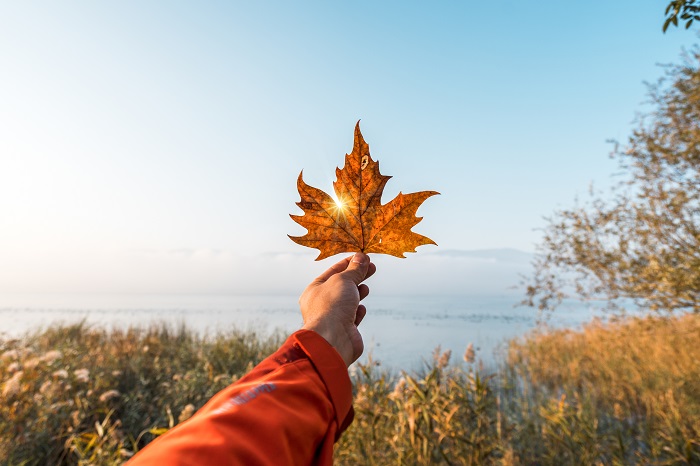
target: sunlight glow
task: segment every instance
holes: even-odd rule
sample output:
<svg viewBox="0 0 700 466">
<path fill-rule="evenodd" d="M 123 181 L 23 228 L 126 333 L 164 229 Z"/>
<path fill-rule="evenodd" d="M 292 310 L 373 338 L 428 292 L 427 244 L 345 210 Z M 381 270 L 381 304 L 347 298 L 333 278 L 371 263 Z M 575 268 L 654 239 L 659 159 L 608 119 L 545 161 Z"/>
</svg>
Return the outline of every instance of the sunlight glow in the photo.
<svg viewBox="0 0 700 466">
<path fill-rule="evenodd" d="M 336 209 L 341 212 L 342 212 L 346 209 L 346 205 L 342 198 L 337 197 L 335 193 L 334 193 L 330 195 L 335 204 Z"/>
<path fill-rule="evenodd" d="M 347 206 L 345 202 L 344 202 L 342 198 L 338 198 L 334 195 L 332 196 L 331 196 L 334 202 L 334 208 L 336 212 L 335 212 L 338 217 L 344 217 L 346 214 Z"/>
</svg>

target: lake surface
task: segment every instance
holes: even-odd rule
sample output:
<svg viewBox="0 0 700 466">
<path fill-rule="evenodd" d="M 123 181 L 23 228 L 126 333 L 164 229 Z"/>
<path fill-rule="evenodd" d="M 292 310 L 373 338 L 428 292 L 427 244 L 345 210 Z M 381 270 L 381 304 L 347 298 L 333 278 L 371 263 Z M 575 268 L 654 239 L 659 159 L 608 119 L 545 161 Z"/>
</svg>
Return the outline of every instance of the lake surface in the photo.
<svg viewBox="0 0 700 466">
<path fill-rule="evenodd" d="M 270 332 L 277 329 L 289 334 L 300 327 L 301 319 L 296 296 L 220 295 L 120 295 L 98 294 L 10 294 L 0 296 L 0 337 L 18 337 L 29 331 L 46 327 L 57 322 L 68 323 L 81 321 L 105 327 L 145 326 L 154 323 L 165 322 L 175 324 L 184 323 L 200 332 L 211 334 L 233 328 L 254 329 Z M 369 354 L 383 365 L 396 369 L 416 369 L 429 358 L 436 347 L 452 350 L 454 360 L 460 360 L 468 344 L 472 342 L 477 351 L 477 358 L 491 365 L 495 354 L 507 339 L 520 336 L 537 326 L 537 312 L 529 308 L 513 307 L 520 297 L 516 295 L 494 295 L 490 296 L 370 296 L 363 303 L 368 307 L 368 315 L 360 326 L 366 348 L 361 360 L 366 361 Z M 574 328 L 600 314 L 587 306 L 575 303 L 565 305 L 555 313 L 548 322 L 549 326 Z"/>
</svg>

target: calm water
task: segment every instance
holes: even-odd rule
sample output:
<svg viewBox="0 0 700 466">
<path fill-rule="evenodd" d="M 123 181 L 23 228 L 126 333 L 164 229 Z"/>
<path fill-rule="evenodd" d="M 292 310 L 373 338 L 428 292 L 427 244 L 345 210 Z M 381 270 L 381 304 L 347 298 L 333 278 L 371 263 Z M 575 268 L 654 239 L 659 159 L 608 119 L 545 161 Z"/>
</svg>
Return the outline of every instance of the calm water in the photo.
<svg viewBox="0 0 700 466">
<path fill-rule="evenodd" d="M 59 322 L 68 323 L 84 320 L 90 323 L 110 328 L 116 326 L 147 325 L 153 322 L 183 323 L 203 333 L 214 333 L 235 327 L 245 329 L 252 328 L 269 332 L 278 329 L 290 333 L 302 324 L 295 296 L 211 295 L 167 295 L 44 294 L 40 295 L 0 295 L 0 336 L 17 338 L 26 332 Z M 360 327 L 367 347 L 361 360 L 366 360 L 368 354 L 385 366 L 405 369 L 418 368 L 424 359 L 429 359 L 434 348 L 451 349 L 455 358 L 460 360 L 467 345 L 472 342 L 477 349 L 477 357 L 489 364 L 505 340 L 522 335 L 536 326 L 537 313 L 529 308 L 513 307 L 519 296 L 420 296 L 416 297 L 370 296 L 364 301 L 369 313 Z M 558 310 L 548 324 L 559 327 L 575 327 L 595 316 L 594 311 L 580 304 L 572 304 Z"/>
</svg>

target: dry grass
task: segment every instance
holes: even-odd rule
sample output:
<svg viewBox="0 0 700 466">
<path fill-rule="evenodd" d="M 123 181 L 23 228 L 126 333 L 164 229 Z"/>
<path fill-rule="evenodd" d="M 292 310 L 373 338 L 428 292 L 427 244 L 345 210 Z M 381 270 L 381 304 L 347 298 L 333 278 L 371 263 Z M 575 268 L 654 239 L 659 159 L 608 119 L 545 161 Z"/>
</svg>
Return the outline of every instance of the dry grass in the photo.
<svg viewBox="0 0 700 466">
<path fill-rule="evenodd" d="M 342 438 L 336 450 L 336 459 L 339 464 L 393 465 L 414 464 L 490 464 L 494 458 L 502 458 L 505 442 L 498 405 L 498 396 L 492 391 L 493 376 L 483 377 L 469 365 L 468 367 L 449 365 L 450 353 L 437 350 L 431 362 L 421 374 L 403 373 L 396 381 L 372 363 L 360 365 L 355 377 L 355 421 Z"/>
<path fill-rule="evenodd" d="M 539 416 L 523 411 L 522 422 L 532 422 L 534 430 L 541 429 L 543 439 L 541 453 L 569 458 L 572 463 L 578 459 L 588 464 L 598 461 L 608 464 L 700 464 L 700 315 L 686 315 L 676 318 L 641 318 L 606 324 L 595 321 L 579 332 L 567 330 L 540 332 L 511 344 L 508 360 L 508 379 L 519 381 L 520 405 L 540 406 Z"/>
<path fill-rule="evenodd" d="M 450 354 L 437 352 L 422 372 L 390 374 L 373 362 L 354 368 L 356 420 L 336 447 L 337 464 L 399 465 L 636 464 L 700 464 L 700 314 L 671 319 L 635 319 L 613 324 L 592 323 L 580 331 L 540 331 L 510 344 L 509 353 L 500 370 L 487 376 L 473 363 L 473 351 L 465 353 L 465 362 L 449 364 Z M 121 464 L 146 443 L 188 417 L 217 391 L 236 379 L 277 347 L 281 337 L 261 338 L 254 333 L 234 332 L 205 339 L 184 328 L 162 327 L 109 332 L 77 325 L 53 328 L 18 341 L 0 341 L 0 456 L 6 464 Z"/>
<path fill-rule="evenodd" d="M 4 464 L 120 464 L 157 435 L 188 417 L 214 394 L 241 376 L 279 345 L 280 337 L 261 339 L 255 333 L 235 331 L 206 339 L 183 327 L 176 329 L 166 326 L 109 332 L 79 324 L 65 327 L 55 327 L 22 340 L 0 342 L 0 381 L 3 381 L 0 408 L 0 458 L 6 458 Z"/>
</svg>

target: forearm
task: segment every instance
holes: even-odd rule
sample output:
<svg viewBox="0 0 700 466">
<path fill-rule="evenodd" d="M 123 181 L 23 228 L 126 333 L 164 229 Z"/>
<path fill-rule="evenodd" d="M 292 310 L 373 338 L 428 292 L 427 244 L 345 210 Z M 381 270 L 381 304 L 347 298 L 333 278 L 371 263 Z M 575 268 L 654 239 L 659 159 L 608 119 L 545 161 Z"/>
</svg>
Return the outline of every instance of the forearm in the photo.
<svg viewBox="0 0 700 466">
<path fill-rule="evenodd" d="M 338 353 L 319 335 L 311 331 L 303 330 L 292 335 L 279 350 L 265 360 L 241 380 L 218 393 L 190 419 L 159 438 L 132 459 L 130 466 L 157 464 L 331 464 L 333 442 L 352 419 L 352 391 L 345 363 Z"/>
</svg>

